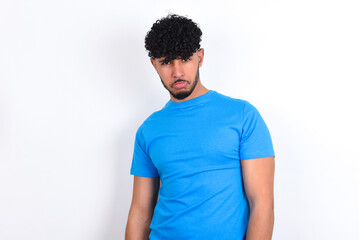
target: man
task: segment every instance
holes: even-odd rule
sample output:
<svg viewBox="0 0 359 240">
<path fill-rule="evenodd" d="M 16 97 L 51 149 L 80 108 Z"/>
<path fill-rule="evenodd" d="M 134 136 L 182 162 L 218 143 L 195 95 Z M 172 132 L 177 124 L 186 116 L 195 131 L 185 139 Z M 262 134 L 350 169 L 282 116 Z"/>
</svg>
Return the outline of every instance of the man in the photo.
<svg viewBox="0 0 359 240">
<path fill-rule="evenodd" d="M 148 51 L 151 62 L 158 74 L 164 87 L 169 91 L 170 99 L 165 106 L 148 117 L 137 130 L 131 169 L 130 173 L 134 176 L 133 196 L 126 229 L 126 240 L 143 239 L 157 240 L 162 239 L 169 240 L 176 239 L 236 240 L 240 239 L 255 240 L 271 239 L 274 221 L 273 200 L 274 152 L 269 131 L 257 109 L 247 101 L 229 97 L 204 87 L 200 79 L 199 68 L 203 65 L 204 51 L 200 46 L 202 32 L 193 20 L 177 15 L 169 15 L 154 23 L 145 40 L 145 46 Z"/>
</svg>

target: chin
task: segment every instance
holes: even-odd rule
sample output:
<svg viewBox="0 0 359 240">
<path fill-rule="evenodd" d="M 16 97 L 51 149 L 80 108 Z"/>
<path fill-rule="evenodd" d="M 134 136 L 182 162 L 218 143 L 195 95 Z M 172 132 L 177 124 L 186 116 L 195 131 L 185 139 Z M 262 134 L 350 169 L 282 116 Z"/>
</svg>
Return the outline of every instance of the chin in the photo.
<svg viewBox="0 0 359 240">
<path fill-rule="evenodd" d="M 185 99 L 186 98 L 191 95 L 193 91 L 184 89 L 180 89 L 176 92 L 171 92 L 171 95 L 175 98 L 179 100 Z"/>
</svg>

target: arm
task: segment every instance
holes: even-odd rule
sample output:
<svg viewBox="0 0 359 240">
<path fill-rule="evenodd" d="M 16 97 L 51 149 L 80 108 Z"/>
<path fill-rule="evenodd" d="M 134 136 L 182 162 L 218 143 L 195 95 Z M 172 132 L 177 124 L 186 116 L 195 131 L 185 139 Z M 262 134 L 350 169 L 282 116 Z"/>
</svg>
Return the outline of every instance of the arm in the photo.
<svg viewBox="0 0 359 240">
<path fill-rule="evenodd" d="M 158 196 L 158 191 L 160 183 L 160 177 L 149 178 L 151 177 L 144 177 L 134 176 L 133 195 L 130 209 L 127 222 L 125 236 L 125 240 L 140 240 L 149 239 L 150 229 L 149 227 L 152 219 L 154 209 L 157 202 Z"/>
<path fill-rule="evenodd" d="M 244 185 L 250 208 L 250 214 L 246 238 L 248 240 L 270 240 L 272 236 L 274 221 L 274 198 L 273 194 L 274 172 L 274 156 L 241 161 L 243 178 Z"/>
</svg>

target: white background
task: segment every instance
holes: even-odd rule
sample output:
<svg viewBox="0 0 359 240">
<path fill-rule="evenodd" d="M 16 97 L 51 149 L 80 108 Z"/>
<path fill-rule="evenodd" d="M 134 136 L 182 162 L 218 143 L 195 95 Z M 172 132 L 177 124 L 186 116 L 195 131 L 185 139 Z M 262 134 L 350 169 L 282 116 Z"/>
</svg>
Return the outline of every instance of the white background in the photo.
<svg viewBox="0 0 359 240">
<path fill-rule="evenodd" d="M 151 65 L 144 47 L 144 37 L 154 21 L 171 12 L 188 16 L 198 23 L 203 32 L 202 46 L 205 50 L 204 64 L 200 70 L 202 83 L 208 88 L 229 96 L 250 101 L 260 112 L 269 127 L 273 140 L 276 156 L 275 195 L 275 223 L 273 239 L 283 240 L 324 239 L 359 239 L 358 224 L 358 143 L 358 122 L 359 10 L 357 1 L 306 0 L 302 1 L 203 1 L 97 1 L 73 0 L 53 1 L 1 0 L 0 5 L 0 240 L 108 240 L 123 239 L 132 193 L 133 176 L 129 174 L 136 128 L 153 112 L 160 109 L 168 100 L 169 96 Z"/>
</svg>

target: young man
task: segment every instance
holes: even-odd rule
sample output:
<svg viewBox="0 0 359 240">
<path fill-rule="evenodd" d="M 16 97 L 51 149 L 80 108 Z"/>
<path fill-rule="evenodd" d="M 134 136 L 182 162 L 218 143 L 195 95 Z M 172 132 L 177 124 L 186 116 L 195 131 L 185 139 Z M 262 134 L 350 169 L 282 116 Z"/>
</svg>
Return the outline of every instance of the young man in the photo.
<svg viewBox="0 0 359 240">
<path fill-rule="evenodd" d="M 169 91 L 170 99 L 162 109 L 155 112 L 146 119 L 137 130 L 131 169 L 130 174 L 134 175 L 133 196 L 126 229 L 126 240 L 144 239 L 159 240 L 180 240 L 197 239 L 216 240 L 220 239 L 231 240 L 245 239 L 250 240 L 264 240 L 271 239 L 274 220 L 273 202 L 274 152 L 270 134 L 266 125 L 256 108 L 247 101 L 226 96 L 204 87 L 200 79 L 199 68 L 203 65 L 204 51 L 200 46 L 202 32 L 193 20 L 177 15 L 169 15 L 155 22 L 145 38 L 145 46 L 148 51 L 151 62 L 158 74 L 164 87 Z"/>
</svg>

